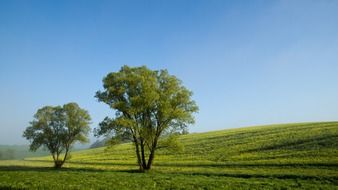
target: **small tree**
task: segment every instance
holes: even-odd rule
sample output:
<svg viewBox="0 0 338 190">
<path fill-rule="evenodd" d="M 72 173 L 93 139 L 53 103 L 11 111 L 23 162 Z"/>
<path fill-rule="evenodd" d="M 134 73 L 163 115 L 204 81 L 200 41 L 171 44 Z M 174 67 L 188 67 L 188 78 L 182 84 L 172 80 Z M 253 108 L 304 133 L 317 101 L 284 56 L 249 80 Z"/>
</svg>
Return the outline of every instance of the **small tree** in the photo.
<svg viewBox="0 0 338 190">
<path fill-rule="evenodd" d="M 98 100 L 107 104 L 116 111 L 116 116 L 113 118 L 106 117 L 100 124 L 98 129 L 96 129 L 96 135 L 100 135 L 113 133 L 115 139 L 128 136 L 133 142 L 140 170 L 142 171 L 150 169 L 152 165 L 161 135 L 175 133 L 182 131 L 186 131 L 187 125 L 194 123 L 194 119 L 192 113 L 197 112 L 198 108 L 195 102 L 191 100 L 192 92 L 186 89 L 176 77 L 168 74 L 167 70 L 153 71 L 144 66 L 132 68 L 124 65 L 119 72 L 111 73 L 106 76 L 103 80 L 104 91 L 98 91 L 95 96 Z"/>
<path fill-rule="evenodd" d="M 73 144 L 78 141 L 82 143 L 89 142 L 87 137 L 90 130 L 89 123 L 90 125 L 90 117 L 87 111 L 81 108 L 75 103 L 69 103 L 62 106 L 46 106 L 38 110 L 36 114 L 34 115 L 34 119 L 26 129 L 23 134 L 23 137 L 30 141 L 30 150 L 35 151 L 42 146 L 43 147 L 49 150 L 53 158 L 55 168 L 61 168 L 69 156 L 69 152 Z M 63 153 L 63 158 L 60 157 Z"/>
</svg>

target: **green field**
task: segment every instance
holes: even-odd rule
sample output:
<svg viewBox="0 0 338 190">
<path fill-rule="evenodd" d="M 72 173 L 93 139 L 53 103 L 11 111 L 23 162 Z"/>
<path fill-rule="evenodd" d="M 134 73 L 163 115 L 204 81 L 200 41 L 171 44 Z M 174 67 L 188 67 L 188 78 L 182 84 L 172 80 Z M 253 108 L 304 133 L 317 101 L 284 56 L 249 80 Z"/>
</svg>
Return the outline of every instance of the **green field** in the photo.
<svg viewBox="0 0 338 190">
<path fill-rule="evenodd" d="M 50 157 L 27 158 L 21 161 L 17 160 L 0 161 L 0 188 L 7 189 L 23 188 L 34 189 L 176 189 L 338 189 L 338 122 L 325 122 L 320 123 L 309 123 L 274 125 L 243 128 L 192 134 L 181 136 L 179 140 L 185 147 L 181 152 L 174 152 L 167 150 L 158 150 L 152 171 L 145 173 L 139 173 L 132 145 L 127 143 L 108 148 L 103 147 L 94 149 L 73 152 L 71 159 L 61 171 L 52 169 L 53 164 Z"/>
</svg>

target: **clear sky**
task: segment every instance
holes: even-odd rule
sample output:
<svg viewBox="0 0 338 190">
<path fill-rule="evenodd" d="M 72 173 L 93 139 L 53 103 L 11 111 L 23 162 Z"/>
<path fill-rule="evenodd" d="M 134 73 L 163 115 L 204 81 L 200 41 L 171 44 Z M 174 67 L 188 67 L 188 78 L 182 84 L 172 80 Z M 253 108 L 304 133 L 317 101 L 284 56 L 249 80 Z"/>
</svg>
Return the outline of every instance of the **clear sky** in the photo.
<svg viewBox="0 0 338 190">
<path fill-rule="evenodd" d="M 61 105 L 73 100 L 89 111 L 93 119 L 92 129 L 107 115 L 113 115 L 106 105 L 97 102 L 94 96 L 96 91 L 102 89 L 102 79 L 107 73 L 119 70 L 122 65 L 138 66 L 145 65 L 152 69 L 167 69 L 183 81 L 185 86 L 195 92 L 193 96 L 200 108 L 195 125 L 190 127 L 190 132 L 198 132 L 262 124 L 338 120 L 338 1 L 334 0 L 321 1 L 301 0 L 262 1 L 193 0 L 118 0 L 96 1 L 76 0 L 59 1 L 0 0 L 0 144 L 24 144 L 28 142 L 21 137 L 23 131 L 28 125 L 37 109 L 46 105 Z"/>
</svg>

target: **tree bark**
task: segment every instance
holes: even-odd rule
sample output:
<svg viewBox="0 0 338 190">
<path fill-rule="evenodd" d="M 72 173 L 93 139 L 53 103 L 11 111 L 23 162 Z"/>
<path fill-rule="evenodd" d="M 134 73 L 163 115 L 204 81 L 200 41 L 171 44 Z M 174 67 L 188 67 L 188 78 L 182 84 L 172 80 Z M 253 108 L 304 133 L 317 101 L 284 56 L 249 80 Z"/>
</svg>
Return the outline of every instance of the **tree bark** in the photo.
<svg viewBox="0 0 338 190">
<path fill-rule="evenodd" d="M 159 138 L 155 137 L 154 142 L 152 145 L 150 154 L 148 159 L 147 168 L 146 166 L 147 170 L 150 170 L 155 156 L 155 151 L 157 147 L 157 143 L 158 139 Z"/>
<path fill-rule="evenodd" d="M 152 150 L 149 156 L 148 161 L 146 168 L 148 170 L 150 170 L 153 162 L 154 156 L 155 151 L 153 150 Z"/>
<path fill-rule="evenodd" d="M 142 165 L 143 169 L 147 169 L 147 162 L 145 158 L 145 155 L 144 142 L 142 139 L 140 144 L 141 148 L 141 152 L 142 160 Z"/>
<path fill-rule="evenodd" d="M 134 137 L 134 143 L 137 157 L 138 165 L 139 165 L 139 169 L 140 171 L 144 171 L 144 170 L 141 158 L 139 147 L 139 143 L 137 141 L 136 137 Z"/>
<path fill-rule="evenodd" d="M 61 167 L 63 164 L 64 164 L 67 158 L 69 150 L 69 147 L 67 147 L 66 150 L 64 157 L 62 161 Z"/>
<path fill-rule="evenodd" d="M 60 169 L 62 167 L 63 163 L 62 161 L 58 160 L 57 159 L 54 163 L 54 168 L 56 169 Z"/>
</svg>

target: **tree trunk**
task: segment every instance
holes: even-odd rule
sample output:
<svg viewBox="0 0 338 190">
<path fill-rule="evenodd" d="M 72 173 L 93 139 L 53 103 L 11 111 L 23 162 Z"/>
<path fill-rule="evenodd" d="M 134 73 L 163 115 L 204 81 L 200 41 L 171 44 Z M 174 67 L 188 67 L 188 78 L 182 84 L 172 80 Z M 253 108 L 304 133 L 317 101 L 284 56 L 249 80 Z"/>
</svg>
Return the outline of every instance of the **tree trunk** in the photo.
<svg viewBox="0 0 338 190">
<path fill-rule="evenodd" d="M 143 169 L 147 169 L 147 162 L 145 158 L 145 154 L 144 143 L 142 139 L 141 141 L 141 145 L 140 143 L 141 149 L 142 163 L 142 165 Z"/>
<path fill-rule="evenodd" d="M 54 168 L 56 169 L 60 169 L 64 163 L 62 160 L 55 160 L 54 163 Z"/>
<path fill-rule="evenodd" d="M 148 160 L 147 167 L 146 166 L 147 170 L 150 170 L 155 156 L 155 151 L 157 147 L 157 138 L 156 138 L 152 147 L 151 150 Z"/>
<path fill-rule="evenodd" d="M 69 147 L 67 147 L 66 150 L 64 157 L 62 161 L 61 167 L 63 164 L 64 164 L 67 158 L 69 150 Z"/>
<path fill-rule="evenodd" d="M 151 169 L 155 155 L 155 149 L 156 151 L 158 138 L 159 137 L 155 137 L 154 142 L 152 145 L 148 159 L 148 160 L 146 159 L 145 150 L 145 142 L 142 140 L 138 141 L 138 140 L 134 135 L 134 143 L 136 151 L 137 158 L 140 172 L 143 172 Z"/>
<path fill-rule="evenodd" d="M 53 154 L 54 164 L 54 168 L 56 169 L 60 169 L 61 168 L 63 164 L 62 160 L 59 160 L 59 153 L 60 152 L 56 151 L 56 158 Z"/>
<path fill-rule="evenodd" d="M 152 150 L 149 156 L 148 161 L 146 168 L 146 170 L 150 170 L 153 162 L 155 151 L 156 150 Z"/>
<path fill-rule="evenodd" d="M 141 158 L 139 147 L 139 145 L 136 138 L 134 136 L 134 143 L 137 157 L 138 165 L 139 165 L 139 169 L 140 171 L 144 171 L 144 170 Z"/>
</svg>

